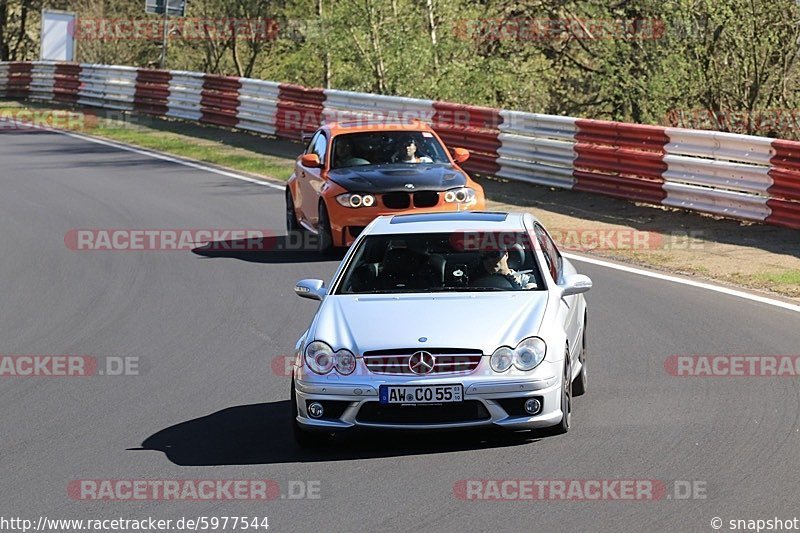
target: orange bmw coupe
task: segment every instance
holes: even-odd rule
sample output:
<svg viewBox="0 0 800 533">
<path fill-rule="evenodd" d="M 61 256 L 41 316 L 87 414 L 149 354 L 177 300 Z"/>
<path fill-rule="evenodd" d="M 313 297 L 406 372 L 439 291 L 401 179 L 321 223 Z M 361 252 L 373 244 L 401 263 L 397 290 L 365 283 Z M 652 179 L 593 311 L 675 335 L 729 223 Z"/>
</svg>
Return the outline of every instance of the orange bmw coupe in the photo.
<svg viewBox="0 0 800 533">
<path fill-rule="evenodd" d="M 349 246 L 364 228 L 378 215 L 485 209 L 485 199 L 482 187 L 471 179 L 458 164 L 468 160 L 469 152 L 461 147 L 448 150 L 437 134 L 425 123 L 415 121 L 408 123 L 373 124 L 355 123 L 330 123 L 319 128 L 312 136 L 303 154 L 299 156 L 286 188 L 286 214 L 287 228 L 291 233 L 304 229 L 316 235 L 320 252 L 329 253 L 336 248 Z"/>
</svg>

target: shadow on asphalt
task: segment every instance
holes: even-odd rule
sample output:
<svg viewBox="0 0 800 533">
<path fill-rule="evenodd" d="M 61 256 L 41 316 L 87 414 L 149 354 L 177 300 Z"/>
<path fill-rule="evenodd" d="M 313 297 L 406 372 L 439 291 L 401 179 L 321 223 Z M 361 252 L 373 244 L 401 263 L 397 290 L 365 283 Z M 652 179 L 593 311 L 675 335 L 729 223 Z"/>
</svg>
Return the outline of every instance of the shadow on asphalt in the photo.
<svg viewBox="0 0 800 533">
<path fill-rule="evenodd" d="M 323 255 L 303 237 L 291 237 L 283 234 L 282 236 L 268 236 L 261 239 L 242 239 L 210 242 L 202 246 L 193 249 L 192 253 L 207 258 L 227 258 L 250 262 L 273 264 L 302 263 L 310 263 L 332 261 L 339 261 L 343 258 L 345 250 L 341 250 L 331 255 Z"/>
<path fill-rule="evenodd" d="M 424 433 L 399 433 L 367 432 L 336 436 L 329 445 L 318 449 L 309 450 L 298 448 L 293 439 L 290 417 L 290 400 L 232 407 L 203 417 L 180 423 L 162 430 L 147 438 L 140 447 L 129 450 L 162 451 L 172 463 L 182 466 L 209 466 L 336 461 L 434 454 L 523 445 L 538 441 L 529 433 L 514 433 L 491 430 Z"/>
</svg>

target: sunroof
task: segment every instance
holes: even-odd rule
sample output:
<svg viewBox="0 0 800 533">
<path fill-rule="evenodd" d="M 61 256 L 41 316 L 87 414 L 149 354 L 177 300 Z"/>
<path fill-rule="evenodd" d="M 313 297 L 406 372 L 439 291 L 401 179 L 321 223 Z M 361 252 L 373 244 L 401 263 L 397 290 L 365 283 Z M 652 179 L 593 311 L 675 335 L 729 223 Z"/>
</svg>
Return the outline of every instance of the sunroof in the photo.
<svg viewBox="0 0 800 533">
<path fill-rule="evenodd" d="M 461 211 L 463 212 L 439 213 L 419 214 L 397 215 L 391 219 L 390 224 L 399 224 L 419 222 L 444 222 L 449 221 L 466 222 L 473 221 L 502 222 L 506 221 L 507 213 L 487 212 L 477 212 Z"/>
</svg>

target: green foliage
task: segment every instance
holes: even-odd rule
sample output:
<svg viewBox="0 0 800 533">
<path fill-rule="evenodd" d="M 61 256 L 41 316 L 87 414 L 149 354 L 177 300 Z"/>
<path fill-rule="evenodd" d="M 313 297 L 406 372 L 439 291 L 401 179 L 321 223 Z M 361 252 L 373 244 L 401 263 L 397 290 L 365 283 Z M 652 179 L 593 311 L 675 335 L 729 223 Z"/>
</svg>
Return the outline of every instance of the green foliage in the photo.
<svg viewBox="0 0 800 533">
<path fill-rule="evenodd" d="M 646 123 L 680 125 L 797 138 L 793 110 L 797 109 L 800 38 L 798 7 L 794 0 L 755 1 L 751 0 L 647 0 L 613 3 L 600 0 L 290 0 L 187 0 L 188 18 L 267 20 L 277 31 L 268 38 L 208 34 L 199 40 L 170 35 L 167 68 L 246 76 L 315 86 L 445 100 L 538 112 Z M 11 59 L 35 59 L 38 54 L 38 14 L 43 7 L 70 9 L 87 18 L 159 18 L 144 13 L 142 0 L 0 0 L 0 53 Z M 80 61 L 157 67 L 161 49 L 160 40 L 83 39 L 79 43 Z"/>
</svg>

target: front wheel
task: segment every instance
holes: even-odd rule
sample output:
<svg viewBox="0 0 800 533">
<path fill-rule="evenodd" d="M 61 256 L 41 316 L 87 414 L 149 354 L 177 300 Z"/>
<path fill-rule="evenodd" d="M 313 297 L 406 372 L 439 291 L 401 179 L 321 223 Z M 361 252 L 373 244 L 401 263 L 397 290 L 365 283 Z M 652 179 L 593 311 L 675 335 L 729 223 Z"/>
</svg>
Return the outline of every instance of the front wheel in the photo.
<svg viewBox="0 0 800 533">
<path fill-rule="evenodd" d="M 285 194 L 286 216 L 286 228 L 288 233 L 291 234 L 300 230 L 300 226 L 297 217 L 291 189 L 287 186 Z"/>
<path fill-rule="evenodd" d="M 571 368 L 569 356 L 569 352 L 567 349 L 564 372 L 564 376 L 562 380 L 561 409 L 563 414 L 561 422 L 555 427 L 556 434 L 563 434 L 568 432 L 571 426 L 572 385 L 571 372 Z"/>
<path fill-rule="evenodd" d="M 325 255 L 329 255 L 334 252 L 334 248 L 331 225 L 327 209 L 324 203 L 320 203 L 318 215 L 318 248 L 319 252 Z"/>
<path fill-rule="evenodd" d="M 587 362 L 586 330 L 586 323 L 584 323 L 584 330 L 580 355 L 578 356 L 581 363 L 581 369 L 579 374 L 573 382 L 572 389 L 573 396 L 580 396 L 585 394 L 587 390 L 588 381 L 586 368 Z"/>
</svg>

